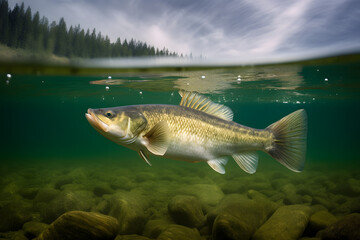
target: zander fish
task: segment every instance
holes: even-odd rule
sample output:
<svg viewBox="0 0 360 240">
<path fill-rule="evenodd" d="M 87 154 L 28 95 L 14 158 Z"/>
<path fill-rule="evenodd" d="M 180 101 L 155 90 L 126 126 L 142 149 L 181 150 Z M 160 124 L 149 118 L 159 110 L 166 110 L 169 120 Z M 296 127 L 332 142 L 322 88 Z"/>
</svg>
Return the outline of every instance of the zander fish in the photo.
<svg viewBox="0 0 360 240">
<path fill-rule="evenodd" d="M 244 171 L 251 174 L 255 172 L 258 164 L 257 150 L 264 151 L 291 170 L 297 172 L 303 170 L 305 159 L 307 131 L 307 116 L 304 109 L 298 110 L 288 115 L 264 129 L 256 129 L 244 126 L 232 121 L 233 114 L 230 108 L 213 102 L 207 98 L 195 92 L 189 92 L 181 90 L 180 94 L 182 98 L 179 105 L 140 105 L 124 106 L 111 108 L 89 109 L 85 115 L 90 124 L 101 134 L 107 138 L 121 145 L 137 151 L 143 160 L 151 166 L 148 157 L 151 153 L 165 158 L 193 162 L 205 162 L 214 170 L 222 174 L 226 173 L 224 167 L 227 162 L 227 157 L 231 156 Z"/>
</svg>

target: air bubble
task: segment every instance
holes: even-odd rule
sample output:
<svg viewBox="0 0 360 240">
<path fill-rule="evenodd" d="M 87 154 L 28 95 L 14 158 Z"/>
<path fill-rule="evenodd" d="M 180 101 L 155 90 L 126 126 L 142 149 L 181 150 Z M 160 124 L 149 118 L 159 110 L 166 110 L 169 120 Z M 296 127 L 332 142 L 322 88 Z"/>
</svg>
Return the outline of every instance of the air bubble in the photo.
<svg viewBox="0 0 360 240">
<path fill-rule="evenodd" d="M 204 79 L 206 78 L 205 75 L 202 75 L 201 78 Z"/>
<path fill-rule="evenodd" d="M 107 86 L 105 88 L 107 92 L 109 90 L 109 86 Z"/>
<path fill-rule="evenodd" d="M 8 73 L 6 76 L 8 77 L 6 78 L 11 78 L 12 76 L 12 75 Z"/>
<path fill-rule="evenodd" d="M 324 81 L 328 81 L 328 78 L 325 78 Z"/>
<path fill-rule="evenodd" d="M 141 91 L 138 93 L 141 95 L 144 93 Z"/>
<path fill-rule="evenodd" d="M 112 76 L 108 76 L 108 79 L 112 79 Z"/>
</svg>

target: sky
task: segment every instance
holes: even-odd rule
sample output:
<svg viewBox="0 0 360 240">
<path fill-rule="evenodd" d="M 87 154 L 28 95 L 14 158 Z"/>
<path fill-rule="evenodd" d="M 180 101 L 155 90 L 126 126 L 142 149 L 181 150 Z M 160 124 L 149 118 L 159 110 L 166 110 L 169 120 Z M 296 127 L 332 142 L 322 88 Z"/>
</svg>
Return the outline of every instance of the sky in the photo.
<svg viewBox="0 0 360 240">
<path fill-rule="evenodd" d="M 161 49 L 166 46 L 170 51 L 208 58 L 239 58 L 268 56 L 286 54 L 326 52 L 356 51 L 360 50 L 360 0 L 354 0 L 227 0 L 100 0 L 8 0 L 10 8 L 23 2 L 26 6 L 30 6 L 34 14 L 38 10 L 41 16 L 45 16 L 51 21 L 58 21 L 63 16 L 68 26 L 80 24 L 81 28 L 101 31 L 102 35 L 108 35 L 113 42 L 117 39 L 134 39 L 146 42 Z"/>
</svg>

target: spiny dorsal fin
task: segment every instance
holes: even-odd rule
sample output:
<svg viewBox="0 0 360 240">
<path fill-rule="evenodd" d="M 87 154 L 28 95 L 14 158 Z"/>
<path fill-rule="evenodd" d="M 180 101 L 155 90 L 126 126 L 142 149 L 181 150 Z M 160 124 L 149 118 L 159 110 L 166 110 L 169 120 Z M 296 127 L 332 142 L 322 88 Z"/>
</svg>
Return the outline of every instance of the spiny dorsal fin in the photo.
<svg viewBox="0 0 360 240">
<path fill-rule="evenodd" d="M 145 145 L 148 150 L 155 155 L 163 156 L 167 150 L 169 143 L 169 137 L 170 131 L 168 125 L 166 121 L 162 121 L 158 123 L 147 133 L 143 136 L 147 139 L 147 141 Z"/>
<path fill-rule="evenodd" d="M 179 93 L 182 98 L 180 103 L 179 105 L 202 111 L 206 113 L 220 118 L 225 120 L 232 121 L 233 119 L 233 113 L 231 109 L 223 105 L 212 102 L 211 100 L 206 97 L 203 96 L 196 92 L 191 92 L 183 90 L 180 90 Z"/>
</svg>

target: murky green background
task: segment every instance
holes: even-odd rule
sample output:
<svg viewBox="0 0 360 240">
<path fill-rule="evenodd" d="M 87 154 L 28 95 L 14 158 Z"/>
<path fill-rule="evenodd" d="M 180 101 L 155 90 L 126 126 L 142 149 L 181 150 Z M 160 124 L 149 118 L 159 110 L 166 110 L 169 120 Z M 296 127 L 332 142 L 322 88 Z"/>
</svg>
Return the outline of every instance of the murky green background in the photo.
<svg viewBox="0 0 360 240">
<path fill-rule="evenodd" d="M 359 124 L 360 120 L 359 104 L 360 100 L 360 62 L 342 62 L 340 57 L 337 64 L 324 64 L 320 61 L 309 64 L 285 64 L 264 66 L 221 68 L 190 71 L 158 71 L 147 72 L 111 74 L 111 80 L 106 73 L 87 75 L 42 75 L 41 72 L 35 75 L 14 74 L 8 79 L 4 73 L 0 76 L 0 106 L 1 112 L 0 125 L 2 154 L 0 162 L 30 163 L 35 160 L 47 162 L 58 161 L 99 161 L 99 159 L 109 159 L 122 162 L 141 161 L 136 154 L 103 138 L 91 128 L 84 116 L 88 108 L 95 108 L 139 104 L 178 104 L 180 100 L 178 89 L 195 90 L 208 96 L 214 101 L 228 106 L 234 111 L 234 121 L 250 127 L 263 128 L 295 110 L 302 108 L 307 110 L 309 127 L 308 138 L 308 149 L 306 165 L 319 162 L 324 165 L 335 163 L 340 165 L 359 164 L 358 149 L 360 128 Z M 266 160 L 260 159 L 260 166 Z"/>
<path fill-rule="evenodd" d="M 176 195 L 192 195 L 201 203 L 203 213 L 209 220 L 197 229 L 204 239 L 210 239 L 217 234 L 209 218 L 225 198 L 237 194 L 260 204 L 263 196 L 278 206 L 300 204 L 311 206 L 313 212 L 325 209 L 338 218 L 360 211 L 360 159 L 359 155 L 360 117 L 360 67 L 359 54 L 352 57 L 336 56 L 330 61 L 324 59 L 280 64 L 245 66 L 144 67 L 140 68 L 82 66 L 62 66 L 9 63 L 0 63 L 0 209 L 3 216 L 0 220 L 0 238 L 13 239 L 16 234 L 26 234 L 25 223 L 32 221 L 50 224 L 61 215 L 72 210 L 91 211 L 113 216 L 121 222 L 121 234 L 136 234 L 148 236 L 145 230 L 150 220 L 161 220 L 160 225 L 166 226 L 176 221 L 169 216 L 168 205 Z M 200 92 L 214 101 L 230 107 L 234 113 L 234 121 L 250 127 L 264 128 L 295 110 L 304 108 L 308 115 L 308 128 L 307 155 L 304 171 L 300 173 L 291 172 L 265 153 L 260 153 L 258 170 L 253 176 L 243 172 L 231 158 L 225 168 L 227 173 L 223 176 L 214 171 L 205 163 L 189 163 L 150 156 L 151 168 L 135 152 L 105 139 L 90 126 L 85 117 L 87 109 L 139 104 L 180 104 L 179 89 Z M 311 221 L 301 236 L 314 237 L 319 229 L 311 229 Z M 120 215 L 114 210 L 120 206 Z M 242 215 L 234 211 L 235 216 Z"/>
</svg>

